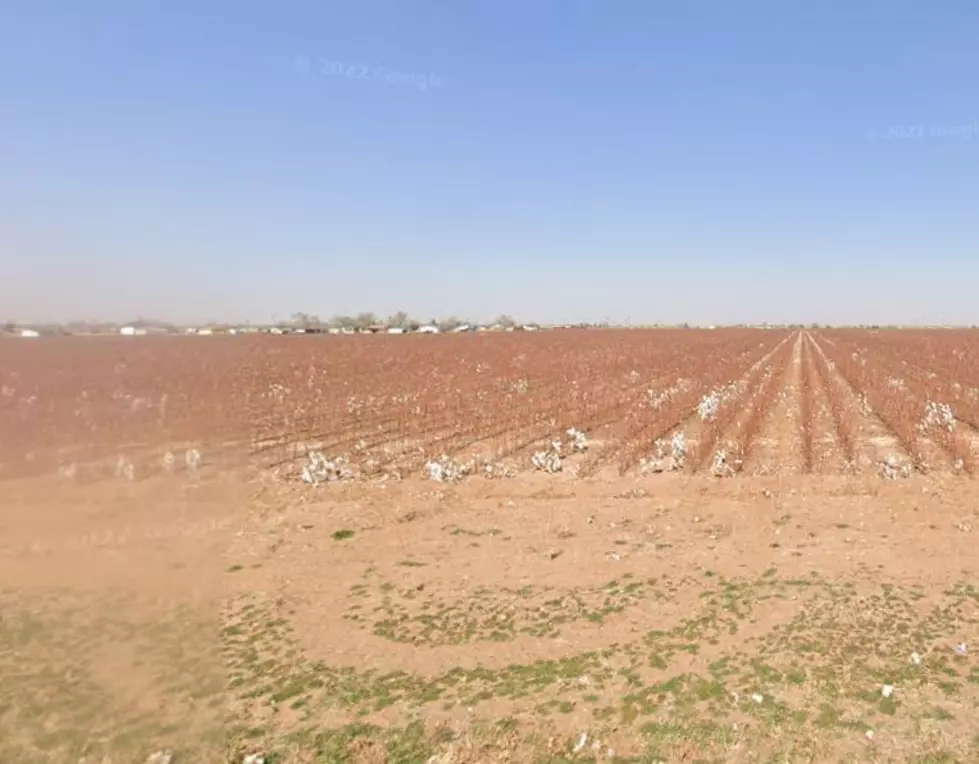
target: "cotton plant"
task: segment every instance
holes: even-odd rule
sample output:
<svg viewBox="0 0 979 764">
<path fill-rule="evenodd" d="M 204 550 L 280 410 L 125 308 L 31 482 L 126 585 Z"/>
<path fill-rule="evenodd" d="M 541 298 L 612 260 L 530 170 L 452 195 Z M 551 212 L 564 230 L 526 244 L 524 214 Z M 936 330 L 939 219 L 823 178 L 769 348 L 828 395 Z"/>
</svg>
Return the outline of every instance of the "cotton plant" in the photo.
<svg viewBox="0 0 979 764">
<path fill-rule="evenodd" d="M 428 479 L 437 482 L 455 482 L 472 473 L 475 466 L 472 462 L 459 462 L 444 454 L 436 460 L 429 460 L 425 466 L 425 472 Z"/>
<path fill-rule="evenodd" d="M 640 472 L 644 474 L 665 472 L 682 470 L 685 465 L 687 450 L 685 435 L 683 431 L 678 431 L 671 437 L 668 448 L 665 439 L 657 439 L 654 443 L 654 454 L 650 457 L 645 457 L 640 460 Z"/>
<path fill-rule="evenodd" d="M 562 471 L 562 443 L 558 440 L 553 440 L 548 449 L 536 452 L 532 455 L 531 462 L 536 469 L 552 474 Z"/>
<path fill-rule="evenodd" d="M 320 451 L 311 451 L 308 455 L 309 463 L 301 470 L 301 478 L 304 483 L 315 485 L 327 482 L 335 482 L 352 478 L 354 474 L 343 457 L 339 457 L 331 460 L 326 458 Z"/>
<path fill-rule="evenodd" d="M 956 426 L 956 421 L 951 406 L 947 404 L 928 400 L 925 406 L 925 412 L 921 421 L 917 426 L 918 430 L 922 432 L 934 427 L 944 429 L 949 432 L 953 432 Z"/>
<path fill-rule="evenodd" d="M 587 437 L 585 433 L 571 426 L 566 432 L 572 453 L 583 452 L 587 450 L 589 445 Z"/>
</svg>

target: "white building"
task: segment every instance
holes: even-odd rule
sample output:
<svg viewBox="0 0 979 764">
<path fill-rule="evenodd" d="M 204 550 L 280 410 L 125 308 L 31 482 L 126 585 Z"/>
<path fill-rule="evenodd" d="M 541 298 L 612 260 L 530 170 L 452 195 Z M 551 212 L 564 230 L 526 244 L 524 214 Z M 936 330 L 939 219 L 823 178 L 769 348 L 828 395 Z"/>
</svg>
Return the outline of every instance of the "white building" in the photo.
<svg viewBox="0 0 979 764">
<path fill-rule="evenodd" d="M 40 333 L 36 330 L 32 329 L 19 329 L 19 337 L 30 338 L 39 337 Z"/>
<path fill-rule="evenodd" d="M 403 334 L 405 330 L 401 327 L 391 327 L 387 329 L 387 333 L 397 335 Z"/>
<path fill-rule="evenodd" d="M 426 325 L 419 327 L 418 332 L 424 334 L 432 334 L 439 333 L 439 328 L 434 325 Z"/>
</svg>

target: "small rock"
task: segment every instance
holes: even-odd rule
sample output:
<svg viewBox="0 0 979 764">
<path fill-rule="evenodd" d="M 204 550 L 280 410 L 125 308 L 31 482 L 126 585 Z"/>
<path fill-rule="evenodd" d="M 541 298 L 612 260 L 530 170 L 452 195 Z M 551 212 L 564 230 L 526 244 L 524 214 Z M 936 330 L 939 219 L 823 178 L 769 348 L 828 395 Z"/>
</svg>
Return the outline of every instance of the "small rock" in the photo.
<svg viewBox="0 0 979 764">
<path fill-rule="evenodd" d="M 968 651 L 967 644 L 963 642 L 958 644 L 953 647 L 954 652 L 959 656 L 962 657 L 966 656 Z"/>
<path fill-rule="evenodd" d="M 264 754 L 252 753 L 254 754 L 249 754 L 244 757 L 242 764 L 265 764 L 266 758 Z"/>
<path fill-rule="evenodd" d="M 582 732 L 580 737 L 578 741 L 573 748 L 573 752 L 577 752 L 581 751 L 584 747 L 586 743 L 588 738 L 587 733 Z"/>
<path fill-rule="evenodd" d="M 618 561 L 622 558 L 619 553 L 615 551 L 610 551 L 612 552 L 608 552 L 606 556 L 608 560 L 613 561 Z"/>
<path fill-rule="evenodd" d="M 881 694 L 884 698 L 888 698 L 892 696 L 894 689 L 893 685 L 883 685 L 881 690 Z"/>
<path fill-rule="evenodd" d="M 171 764 L 174 759 L 174 754 L 170 751 L 166 750 L 164 751 L 159 751 L 152 754 L 146 759 L 146 764 Z"/>
<path fill-rule="evenodd" d="M 552 549 L 547 552 L 548 559 L 553 560 L 560 556 L 563 552 L 562 550 Z"/>
<path fill-rule="evenodd" d="M 757 704 L 761 704 L 764 700 L 764 696 L 758 693 L 753 693 L 751 696 L 752 700 Z"/>
<path fill-rule="evenodd" d="M 865 736 L 867 740 L 872 741 L 874 738 L 874 734 L 875 734 L 873 730 L 866 730 L 865 732 Z"/>
<path fill-rule="evenodd" d="M 920 654 L 915 652 L 911 654 L 910 661 L 912 665 L 921 665 L 922 662 L 922 658 Z"/>
</svg>

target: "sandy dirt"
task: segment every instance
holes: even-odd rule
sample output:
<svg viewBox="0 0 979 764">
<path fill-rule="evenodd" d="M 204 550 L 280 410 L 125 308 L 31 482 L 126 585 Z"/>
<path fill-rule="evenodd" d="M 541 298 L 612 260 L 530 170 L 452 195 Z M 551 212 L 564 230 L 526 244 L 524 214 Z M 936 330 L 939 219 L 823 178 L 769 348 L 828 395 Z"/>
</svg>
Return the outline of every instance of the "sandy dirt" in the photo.
<svg viewBox="0 0 979 764">
<path fill-rule="evenodd" d="M 979 667 L 953 649 L 978 637 L 979 601 L 975 572 L 976 487 L 970 479 L 932 476 L 889 482 L 873 477 L 774 475 L 719 480 L 682 474 L 586 480 L 569 475 L 525 475 L 513 480 L 473 479 L 452 487 L 423 481 L 292 488 L 248 475 L 219 474 L 68 486 L 28 482 L 5 485 L 2 558 L 3 750 L 20 761 L 142 761 L 155 751 L 172 750 L 183 761 L 240 760 L 247 753 L 278 754 L 278 761 L 532 761 L 542 756 L 584 760 L 740 761 L 790 760 L 969 761 L 976 755 Z"/>
<path fill-rule="evenodd" d="M 802 332 L 772 370 L 772 395 L 759 413 L 749 459 L 736 477 L 714 478 L 703 465 L 655 474 L 618 469 L 615 437 L 623 428 L 605 424 L 594 433 L 599 469 L 577 472 L 591 456 L 577 453 L 557 475 L 525 469 L 510 478 L 467 477 L 455 484 L 380 476 L 318 485 L 302 484 L 239 449 L 196 469 L 163 470 L 151 454 L 130 479 L 110 463 L 0 482 L 0 754 L 17 762 L 172 762 L 321 762 L 764 762 L 967 762 L 979 760 L 979 594 L 975 548 L 979 524 L 979 482 L 941 467 L 888 481 L 878 467 L 889 454 L 908 460 L 892 433 Z M 726 419 L 719 443 L 737 437 L 750 417 L 754 391 L 746 389 L 744 410 Z M 706 425 L 691 412 L 676 425 L 696 441 Z"/>
</svg>

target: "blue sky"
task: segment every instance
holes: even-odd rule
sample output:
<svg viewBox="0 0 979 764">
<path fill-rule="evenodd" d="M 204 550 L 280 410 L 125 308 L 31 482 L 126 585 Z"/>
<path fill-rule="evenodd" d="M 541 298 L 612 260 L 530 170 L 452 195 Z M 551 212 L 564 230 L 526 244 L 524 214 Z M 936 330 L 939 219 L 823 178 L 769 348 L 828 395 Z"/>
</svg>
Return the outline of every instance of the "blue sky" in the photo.
<svg viewBox="0 0 979 764">
<path fill-rule="evenodd" d="M 151 317 L 193 322 L 215 319 L 264 321 L 302 310 L 324 316 L 365 310 L 484 319 L 505 311 L 525 320 L 668 322 L 979 322 L 979 3 L 908 0 L 804 3 L 781 0 L 503 0 L 255 2 L 222 0 L 137 2 L 11 0 L 3 6 L 0 45 L 0 315 L 27 321 Z"/>
</svg>

